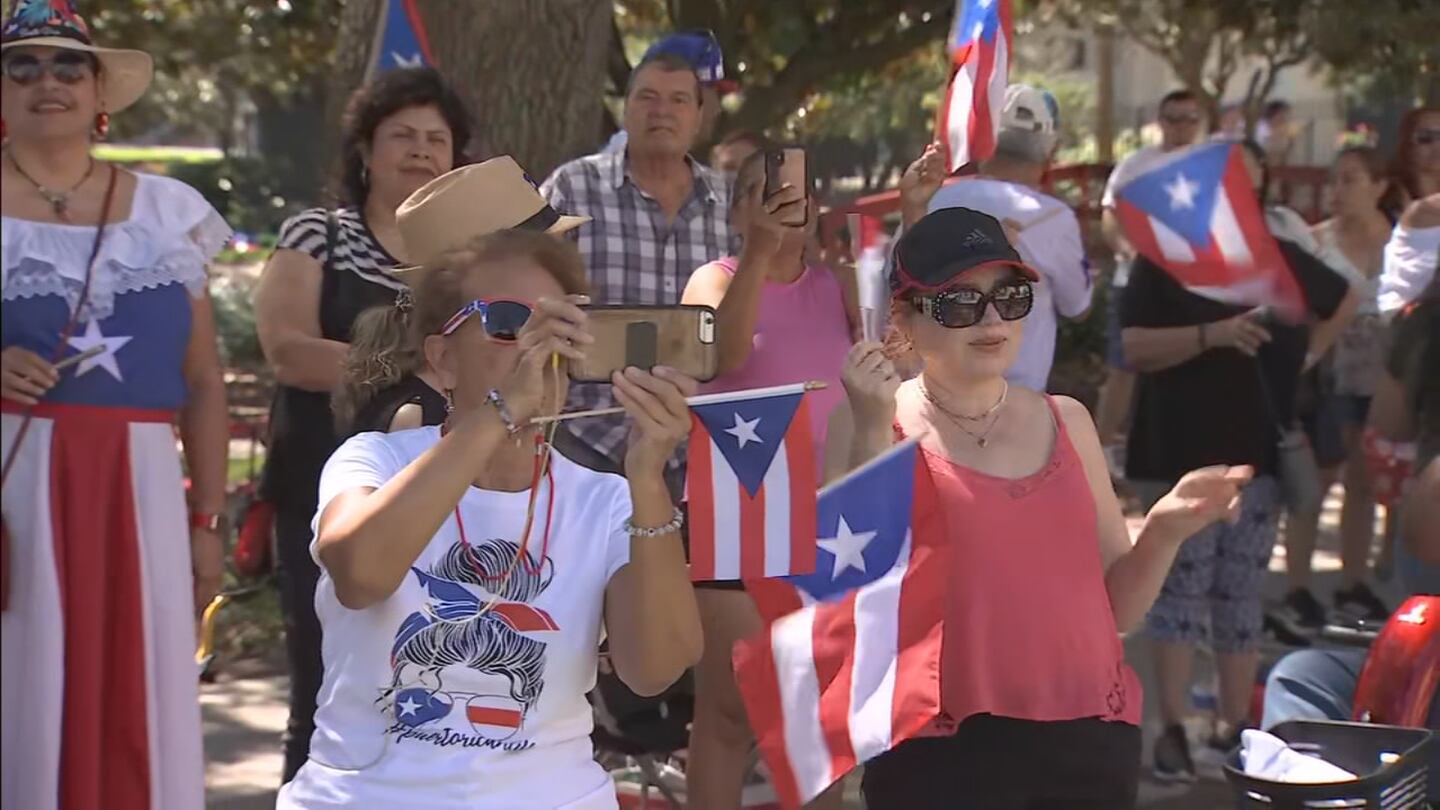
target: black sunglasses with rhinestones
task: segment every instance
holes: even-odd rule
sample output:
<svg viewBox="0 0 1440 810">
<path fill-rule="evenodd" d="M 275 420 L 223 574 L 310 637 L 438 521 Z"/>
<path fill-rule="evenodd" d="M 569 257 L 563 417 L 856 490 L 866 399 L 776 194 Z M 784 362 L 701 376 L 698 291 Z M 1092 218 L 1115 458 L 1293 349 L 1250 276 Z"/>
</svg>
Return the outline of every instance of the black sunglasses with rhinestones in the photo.
<svg viewBox="0 0 1440 810">
<path fill-rule="evenodd" d="M 72 51 L 60 51 L 51 59 L 45 60 L 30 54 L 15 54 L 4 59 L 3 66 L 4 75 L 19 86 L 27 86 L 41 79 L 47 72 L 62 84 L 76 84 L 88 76 L 94 74 L 96 63 L 93 57 L 88 54 Z"/>
<path fill-rule="evenodd" d="M 973 326 L 982 320 L 987 306 L 993 303 L 998 316 L 1005 321 L 1014 321 L 1025 317 L 1032 309 L 1034 297 L 1032 284 L 1025 281 L 1015 281 L 998 285 L 987 293 L 969 288 L 959 288 L 913 299 L 915 307 L 918 311 L 928 315 L 941 325 L 948 328 L 957 329 Z"/>
</svg>

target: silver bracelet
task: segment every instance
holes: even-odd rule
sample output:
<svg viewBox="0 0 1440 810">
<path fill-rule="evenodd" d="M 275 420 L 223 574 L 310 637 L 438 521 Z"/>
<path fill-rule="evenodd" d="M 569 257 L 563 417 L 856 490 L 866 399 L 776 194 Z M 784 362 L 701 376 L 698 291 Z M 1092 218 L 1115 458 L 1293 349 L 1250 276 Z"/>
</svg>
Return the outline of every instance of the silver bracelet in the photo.
<svg viewBox="0 0 1440 810">
<path fill-rule="evenodd" d="M 670 522 L 658 527 L 643 528 L 635 526 L 632 520 L 627 519 L 625 523 L 625 531 L 631 538 L 652 538 L 679 532 L 684 522 L 684 515 L 678 507 L 674 509 L 673 516 Z"/>
</svg>

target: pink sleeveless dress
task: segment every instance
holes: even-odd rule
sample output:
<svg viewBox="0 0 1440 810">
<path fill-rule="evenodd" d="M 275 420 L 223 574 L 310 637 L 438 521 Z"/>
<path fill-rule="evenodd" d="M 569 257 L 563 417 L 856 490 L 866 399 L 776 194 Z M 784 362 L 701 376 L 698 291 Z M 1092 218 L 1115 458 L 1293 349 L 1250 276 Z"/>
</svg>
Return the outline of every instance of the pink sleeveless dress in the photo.
<svg viewBox="0 0 1440 810">
<path fill-rule="evenodd" d="M 965 467 L 923 449 L 929 475 L 917 480 L 917 486 L 931 488 L 944 522 L 950 569 L 941 660 L 941 697 L 947 726 L 979 713 L 1039 722 L 1095 718 L 1139 725 L 1143 700 L 1139 680 L 1127 664 L 1110 605 L 1099 548 L 1094 501 L 1082 465 L 1053 401 L 1047 397 L 1057 431 L 1050 461 L 1038 472 L 1020 479 L 997 478 Z"/>
</svg>

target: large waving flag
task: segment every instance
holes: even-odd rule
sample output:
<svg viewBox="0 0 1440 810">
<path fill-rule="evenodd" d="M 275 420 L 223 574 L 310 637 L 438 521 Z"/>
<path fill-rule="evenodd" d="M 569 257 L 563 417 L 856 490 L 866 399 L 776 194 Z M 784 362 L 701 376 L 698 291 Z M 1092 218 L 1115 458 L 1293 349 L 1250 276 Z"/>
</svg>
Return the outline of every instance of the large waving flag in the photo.
<svg viewBox="0 0 1440 810">
<path fill-rule="evenodd" d="M 803 384 L 694 397 L 690 400 L 693 425 L 688 447 L 689 542 L 692 581 L 737 580 L 813 572 L 815 563 L 815 505 L 817 477 Z"/>
<path fill-rule="evenodd" d="M 1139 253 L 1157 264 L 1193 292 L 1223 302 L 1242 305 L 1271 305 L 1284 312 L 1298 312 L 1304 299 L 1267 225 L 1242 157 L 1242 146 L 1232 143 L 1211 143 L 1190 147 L 1116 190 L 1116 214 L 1128 240 Z"/>
<path fill-rule="evenodd" d="M 416 0 L 386 0 L 386 7 L 377 27 L 367 79 L 375 74 L 398 68 L 433 66 L 434 62 L 422 19 L 416 6 Z"/>
<path fill-rule="evenodd" d="M 737 682 L 778 795 L 786 807 L 795 808 L 813 799 L 854 767 L 929 729 L 940 714 L 939 671 L 945 567 L 932 490 L 916 486 L 917 476 L 929 474 L 913 440 L 898 446 L 821 493 L 818 502 L 821 552 L 813 575 L 746 584 L 757 595 L 789 587 L 799 609 L 774 619 L 762 633 L 737 645 L 734 657 Z M 761 610 L 774 611 L 783 604 L 771 597 Z"/>
<path fill-rule="evenodd" d="M 937 138 L 945 145 L 948 170 L 954 172 L 968 163 L 987 159 L 993 154 L 1008 77 L 1008 65 L 1013 35 L 1010 0 L 958 0 L 951 38 L 952 73 L 937 121 Z"/>
</svg>

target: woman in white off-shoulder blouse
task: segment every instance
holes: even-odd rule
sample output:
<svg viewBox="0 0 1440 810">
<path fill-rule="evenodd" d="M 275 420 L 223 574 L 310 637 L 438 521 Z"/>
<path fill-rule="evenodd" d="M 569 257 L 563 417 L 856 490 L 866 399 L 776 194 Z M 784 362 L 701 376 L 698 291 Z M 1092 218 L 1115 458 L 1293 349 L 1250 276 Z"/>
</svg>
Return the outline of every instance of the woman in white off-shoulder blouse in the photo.
<svg viewBox="0 0 1440 810">
<path fill-rule="evenodd" d="M 90 157 L 91 141 L 107 129 L 110 115 L 137 99 L 150 79 L 150 57 L 139 51 L 95 48 L 74 10 L 53 2 L 18 2 L 4 28 L 3 61 L 3 255 L 0 402 L 4 460 L 5 608 L 0 618 L 3 692 L 0 696 L 0 806 L 7 808 L 198 808 L 204 806 L 201 732 L 194 658 L 196 613 L 219 585 L 227 439 L 225 399 L 212 312 L 206 290 L 207 264 L 230 237 L 229 227 L 196 190 L 168 178 L 136 174 Z M 173 425 L 178 422 L 190 483 L 188 508 Z"/>
</svg>

